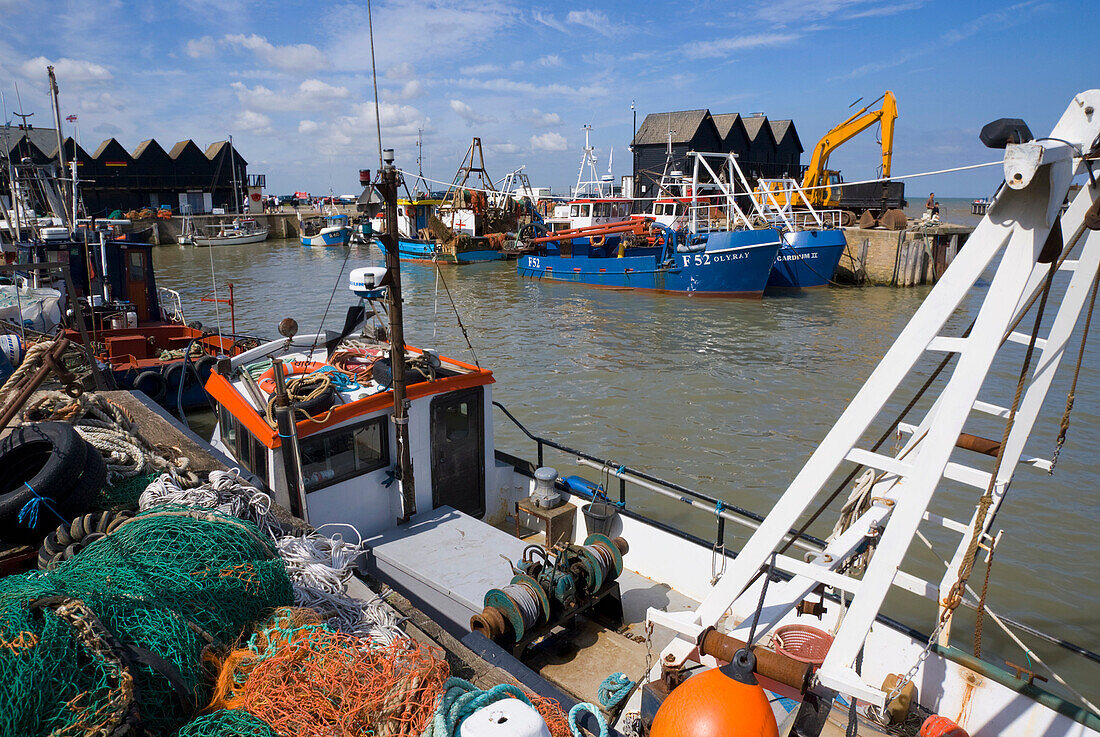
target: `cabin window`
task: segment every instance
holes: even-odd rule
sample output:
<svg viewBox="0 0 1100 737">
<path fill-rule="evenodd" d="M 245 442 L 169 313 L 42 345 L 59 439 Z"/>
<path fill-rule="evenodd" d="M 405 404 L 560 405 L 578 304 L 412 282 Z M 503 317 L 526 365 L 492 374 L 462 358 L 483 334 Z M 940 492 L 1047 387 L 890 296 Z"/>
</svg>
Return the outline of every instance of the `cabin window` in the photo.
<svg viewBox="0 0 1100 737">
<path fill-rule="evenodd" d="M 145 276 L 144 269 L 144 260 L 142 251 L 127 251 L 127 258 L 129 269 L 129 281 L 144 281 Z"/>
<path fill-rule="evenodd" d="M 589 217 L 591 214 L 591 205 L 587 204 L 580 205 L 580 217 Z"/>
<path fill-rule="evenodd" d="M 222 406 L 220 409 L 220 428 L 221 440 L 224 446 L 231 450 L 235 450 L 236 446 L 235 442 L 237 421 L 231 413 Z"/>
<path fill-rule="evenodd" d="M 307 494 L 330 485 L 386 467 L 390 462 L 389 457 L 387 415 L 353 426 L 299 440 L 303 476 Z"/>
<path fill-rule="evenodd" d="M 611 203 L 599 203 L 594 206 L 595 208 L 595 213 L 596 217 L 611 217 Z"/>
<path fill-rule="evenodd" d="M 570 206 L 569 217 L 580 217 L 580 206 L 575 204 Z"/>
</svg>

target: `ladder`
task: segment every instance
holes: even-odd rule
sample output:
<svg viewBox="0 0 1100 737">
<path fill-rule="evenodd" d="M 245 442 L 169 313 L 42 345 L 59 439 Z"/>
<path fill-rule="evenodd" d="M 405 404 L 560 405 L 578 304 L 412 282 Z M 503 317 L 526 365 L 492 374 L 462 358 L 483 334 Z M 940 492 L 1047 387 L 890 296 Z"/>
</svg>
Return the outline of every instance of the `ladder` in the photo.
<svg viewBox="0 0 1100 737">
<path fill-rule="evenodd" d="M 857 394 L 731 565 L 694 612 L 675 617 L 650 610 L 650 618 L 681 632 L 664 651 L 682 663 L 694 644 L 689 639 L 733 609 L 733 621 L 745 618 L 732 634 L 745 639 L 758 597 L 748 589 L 803 516 L 814 508 L 825 483 L 843 464 L 852 463 L 878 470 L 870 508 L 809 563 L 779 554 L 775 566 L 793 576 L 789 581 L 770 587 L 759 617 L 758 634 L 770 630 L 820 584 L 847 592 L 853 598 L 816 680 L 823 686 L 882 707 L 887 693 L 863 680 L 853 666 L 891 586 L 895 585 L 941 602 L 976 531 L 970 526 L 930 514 L 929 505 L 944 478 L 983 492 L 992 487 L 993 501 L 977 534 L 986 536 L 1023 454 L 1024 447 L 1100 267 L 1100 232 L 1085 230 L 1082 219 L 1100 196 L 1100 185 L 1091 176 L 1060 215 L 1072 178 L 1089 170 L 1085 155 L 1094 149 L 1100 130 L 1100 90 L 1091 90 L 1075 96 L 1048 139 L 1008 145 L 1004 160 L 1005 182 L 978 227 Z M 951 458 L 973 411 L 1008 420 L 1010 409 L 981 399 L 979 393 L 995 357 L 1030 343 L 1032 337 L 1014 328 L 1044 284 L 1052 265 L 1037 262 L 1049 235 L 1054 239 L 1056 272 L 1071 277 L 1061 298 L 1054 289 L 1046 306 L 1045 337 L 1034 340 L 1035 356 L 996 475 Z M 862 438 L 921 358 L 929 354 L 954 357 L 946 382 L 919 425 L 905 425 L 909 439 L 895 456 L 859 446 Z M 921 523 L 927 520 L 962 534 L 962 540 L 938 590 L 899 568 Z M 991 265 L 996 269 L 968 335 L 949 335 L 944 328 Z M 860 580 L 839 572 L 870 536 L 878 546 Z M 1005 356 L 1018 368 L 1024 353 Z M 1046 461 L 1023 459 L 1042 469 Z M 1067 258 L 1079 244 L 1077 259 Z"/>
</svg>

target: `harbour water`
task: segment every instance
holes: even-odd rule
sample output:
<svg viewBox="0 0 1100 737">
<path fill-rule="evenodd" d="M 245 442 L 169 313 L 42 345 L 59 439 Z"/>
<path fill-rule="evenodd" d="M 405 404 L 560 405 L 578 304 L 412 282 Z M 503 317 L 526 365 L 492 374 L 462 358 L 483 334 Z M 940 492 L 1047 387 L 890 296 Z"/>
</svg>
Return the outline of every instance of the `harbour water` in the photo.
<svg viewBox="0 0 1100 737">
<path fill-rule="evenodd" d="M 497 379 L 493 395 L 535 433 L 763 513 L 769 510 L 928 292 L 929 288 L 822 289 L 803 296 L 744 301 L 643 294 L 520 280 L 511 262 L 458 267 L 403 265 L 408 343 L 491 368 Z M 990 576 L 988 604 L 995 611 L 1089 648 L 1100 651 L 1098 561 L 1081 557 L 1094 549 L 1100 514 L 1095 491 L 1095 461 L 1100 455 L 1100 391 L 1097 372 L 1100 354 L 1094 339 L 1084 358 L 1068 440 L 1053 474 L 1021 467 L 995 527 L 1005 531 Z M 273 338 L 278 320 L 294 316 L 304 333 L 317 330 L 334 291 L 325 326 L 337 330 L 352 299 L 346 277 L 351 268 L 383 263 L 376 248 L 304 249 L 295 241 L 270 241 L 261 245 L 207 249 L 164 247 L 154 251 L 159 284 L 182 292 L 188 319 L 216 325 L 213 305 L 198 300 L 211 291 L 211 258 L 223 298 L 226 281 L 235 283 L 237 331 Z M 629 504 L 710 540 L 715 535 L 715 517 L 634 489 Z M 1076 350 L 1075 341 L 1025 455 L 1051 457 Z M 1025 641 L 1087 694 L 1100 695 L 1099 667 L 1024 636 Z M 958 539 L 954 534 L 936 528 L 928 535 L 940 558 L 917 549 L 906 570 L 937 583 Z M 982 398 L 1006 406 L 1010 404 L 1023 347 L 992 373 Z M 922 630 L 930 630 L 935 605 L 898 592 L 886 612 Z M 534 446 L 498 412 L 494 418 L 498 448 L 533 459 Z M 960 487 L 940 497 L 935 511 L 968 522 L 977 493 Z M 1000 652 L 1023 666 L 1029 661 L 986 620 L 984 653 Z M 972 613 L 959 616 L 951 642 L 969 651 Z M 576 473 L 599 479 L 562 456 L 546 456 L 563 476 Z M 735 551 L 747 539 L 743 528 L 729 527 L 726 542 Z M 999 439 L 1002 430 L 992 425 L 967 427 L 969 432 Z M 826 536 L 837 516 L 830 510 L 812 531 Z M 957 458 L 988 468 L 990 459 L 957 451 Z M 970 583 L 978 591 L 985 574 L 983 557 Z M 910 384 L 915 389 L 935 364 L 930 359 Z M 472 354 L 456 322 L 455 308 L 470 335 Z M 970 316 L 956 316 L 953 326 L 960 333 Z M 228 331 L 228 314 L 222 306 L 221 323 Z"/>
</svg>

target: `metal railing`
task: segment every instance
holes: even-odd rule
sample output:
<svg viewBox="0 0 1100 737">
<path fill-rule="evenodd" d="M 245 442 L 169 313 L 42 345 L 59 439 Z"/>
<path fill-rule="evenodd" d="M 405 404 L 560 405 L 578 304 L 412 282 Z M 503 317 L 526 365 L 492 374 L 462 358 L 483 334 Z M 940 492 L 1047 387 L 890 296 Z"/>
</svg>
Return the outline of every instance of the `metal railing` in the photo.
<svg viewBox="0 0 1100 737">
<path fill-rule="evenodd" d="M 545 448 L 549 447 L 576 457 L 578 464 L 593 468 L 618 479 L 618 506 L 627 509 L 627 487 L 631 485 L 686 504 L 696 509 L 716 516 L 720 520 L 715 545 L 724 546 L 724 526 L 722 522 L 727 520 L 755 530 L 764 520 L 764 516 L 712 496 L 663 479 L 608 459 L 604 459 L 533 434 L 503 405 L 494 400 L 493 405 L 502 411 L 509 420 L 531 440 L 536 443 L 538 467 L 544 465 Z M 797 537 L 796 546 L 809 551 L 818 551 L 825 547 L 825 541 L 807 533 L 800 534 L 792 528 L 789 533 Z M 609 490 L 601 488 L 605 496 Z"/>
</svg>

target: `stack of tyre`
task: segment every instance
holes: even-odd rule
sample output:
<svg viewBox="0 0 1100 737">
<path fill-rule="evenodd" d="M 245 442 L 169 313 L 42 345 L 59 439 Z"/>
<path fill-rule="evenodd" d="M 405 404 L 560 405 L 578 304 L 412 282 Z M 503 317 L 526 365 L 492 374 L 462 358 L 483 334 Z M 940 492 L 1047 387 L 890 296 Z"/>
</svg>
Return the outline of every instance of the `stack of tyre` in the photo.
<svg viewBox="0 0 1100 737">
<path fill-rule="evenodd" d="M 80 437 L 72 426 L 58 422 L 42 422 L 14 428 L 0 443 L 0 541 L 10 544 L 38 544 L 48 532 L 88 512 L 107 479 L 107 467 L 100 451 Z"/>
</svg>

